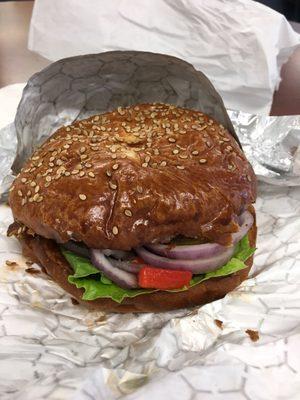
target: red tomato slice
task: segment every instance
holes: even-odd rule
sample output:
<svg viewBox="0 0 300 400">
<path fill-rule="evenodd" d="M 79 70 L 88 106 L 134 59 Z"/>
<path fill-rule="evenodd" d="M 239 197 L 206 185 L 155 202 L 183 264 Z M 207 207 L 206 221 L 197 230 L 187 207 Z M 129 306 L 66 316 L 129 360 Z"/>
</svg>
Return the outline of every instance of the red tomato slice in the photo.
<svg viewBox="0 0 300 400">
<path fill-rule="evenodd" d="M 178 289 L 188 285 L 192 277 L 192 273 L 188 271 L 181 271 L 164 269 L 156 268 L 149 266 L 145 266 L 139 271 L 138 280 L 139 286 L 143 288 L 151 288 L 165 290 L 174 289 Z"/>
</svg>

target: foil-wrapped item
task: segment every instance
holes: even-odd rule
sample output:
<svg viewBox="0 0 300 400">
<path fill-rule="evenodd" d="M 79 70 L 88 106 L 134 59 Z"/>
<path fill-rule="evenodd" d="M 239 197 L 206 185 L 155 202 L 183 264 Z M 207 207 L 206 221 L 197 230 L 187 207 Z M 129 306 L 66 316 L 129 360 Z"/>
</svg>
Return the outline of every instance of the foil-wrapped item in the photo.
<svg viewBox="0 0 300 400">
<path fill-rule="evenodd" d="M 19 242 L 14 238 L 6 238 L 6 231 L 13 218 L 9 206 L 0 204 L 0 400 L 56 400 L 60 399 L 95 400 L 179 399 L 200 399 L 208 400 L 227 399 L 298 400 L 300 391 L 299 375 L 300 371 L 300 250 L 299 117 L 262 117 L 229 110 L 232 125 L 218 96 L 207 81 L 186 63 L 173 58 L 145 53 L 118 54 L 79 57 L 60 61 L 32 77 L 24 91 L 14 124 L 0 132 L 0 187 L 3 195 L 12 176 L 9 172 L 18 139 L 18 148 L 14 168 L 15 173 L 35 147 L 44 140 L 59 126 L 91 114 L 134 102 L 149 101 L 163 101 L 203 110 L 223 123 L 234 134 L 233 125 L 259 178 L 279 186 L 259 184 L 259 194 L 256 205 L 258 232 L 257 251 L 249 279 L 223 299 L 202 307 L 157 314 L 106 314 L 102 312 L 91 312 L 77 304 L 36 265 L 30 263 L 22 256 Z M 108 57 L 105 62 L 98 62 L 103 57 Z M 286 185 L 299 185 L 287 189 Z"/>
</svg>

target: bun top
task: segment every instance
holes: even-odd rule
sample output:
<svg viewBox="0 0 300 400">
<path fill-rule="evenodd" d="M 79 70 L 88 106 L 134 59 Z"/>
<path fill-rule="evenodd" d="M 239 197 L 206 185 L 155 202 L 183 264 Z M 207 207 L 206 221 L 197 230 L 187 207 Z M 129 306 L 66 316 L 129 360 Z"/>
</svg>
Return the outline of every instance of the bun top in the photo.
<svg viewBox="0 0 300 400">
<path fill-rule="evenodd" d="M 256 180 L 253 170 L 236 141 L 225 128 L 206 115 L 199 112 L 164 104 L 142 104 L 123 108 L 101 115 L 96 115 L 57 130 L 33 155 L 26 163 L 11 187 L 9 201 L 15 220 L 25 226 L 21 230 L 34 233 L 63 243 L 71 239 L 81 241 L 91 248 L 129 249 L 150 242 L 160 242 L 179 234 L 189 237 L 199 236 L 214 241 L 225 244 L 230 242 L 230 233 L 237 229 L 236 218 L 246 206 L 256 200 Z"/>
</svg>

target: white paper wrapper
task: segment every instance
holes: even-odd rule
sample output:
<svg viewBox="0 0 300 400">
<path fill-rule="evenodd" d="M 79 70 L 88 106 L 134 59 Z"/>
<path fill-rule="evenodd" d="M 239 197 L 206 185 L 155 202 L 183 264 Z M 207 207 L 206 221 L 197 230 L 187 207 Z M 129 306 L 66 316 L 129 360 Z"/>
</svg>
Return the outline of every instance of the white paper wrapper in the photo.
<svg viewBox="0 0 300 400">
<path fill-rule="evenodd" d="M 210 79 L 222 97 L 227 108 L 244 111 L 253 114 L 269 114 L 274 90 L 279 84 L 281 67 L 300 42 L 300 36 L 294 32 L 284 16 L 254 1 L 246 0 L 225 1 L 219 0 L 113 0 L 104 3 L 94 0 L 83 1 L 79 0 L 36 0 L 32 18 L 29 39 L 29 48 L 51 60 L 77 55 L 115 50 L 129 50 L 150 51 L 177 56 L 193 64 L 196 69 L 204 72 Z"/>
</svg>

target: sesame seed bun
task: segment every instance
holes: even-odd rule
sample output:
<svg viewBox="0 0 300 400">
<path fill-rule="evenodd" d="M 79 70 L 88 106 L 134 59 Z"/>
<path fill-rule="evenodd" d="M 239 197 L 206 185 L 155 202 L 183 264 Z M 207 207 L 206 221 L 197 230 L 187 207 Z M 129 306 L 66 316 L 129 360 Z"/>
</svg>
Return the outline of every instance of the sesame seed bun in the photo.
<svg viewBox="0 0 300 400">
<path fill-rule="evenodd" d="M 133 298 L 126 298 L 120 304 L 110 299 L 98 299 L 91 301 L 86 301 L 82 300 L 83 289 L 78 289 L 73 285 L 68 282 L 68 276 L 73 273 L 72 269 L 61 253 L 56 242 L 37 236 L 33 236 L 24 234 L 21 240 L 23 247 L 23 253 L 31 259 L 41 265 L 48 275 L 74 298 L 80 303 L 93 310 L 124 313 L 131 312 L 160 312 L 206 304 L 207 303 L 223 297 L 229 292 L 235 289 L 247 277 L 253 262 L 253 256 L 246 261 L 247 268 L 233 274 L 220 278 L 212 278 L 197 285 L 185 291 L 172 293 L 164 291 L 160 291 L 137 296 Z M 250 245 L 255 248 L 256 242 L 256 227 L 255 222 L 248 234 Z M 248 209 L 255 218 L 255 213 L 254 209 L 251 205 Z"/>
<path fill-rule="evenodd" d="M 26 163 L 14 182 L 10 192 L 9 201 L 15 220 L 20 224 L 19 233 L 33 233 L 43 238 L 63 243 L 71 239 L 83 242 L 90 248 L 105 248 L 127 250 L 151 242 L 160 242 L 179 234 L 190 237 L 198 236 L 223 244 L 228 244 L 232 232 L 236 230 L 236 216 L 256 198 L 256 181 L 254 172 L 238 144 L 228 131 L 210 117 L 199 112 L 163 104 L 144 104 L 115 110 L 102 115 L 97 115 L 60 129 L 40 147 Z"/>
</svg>

